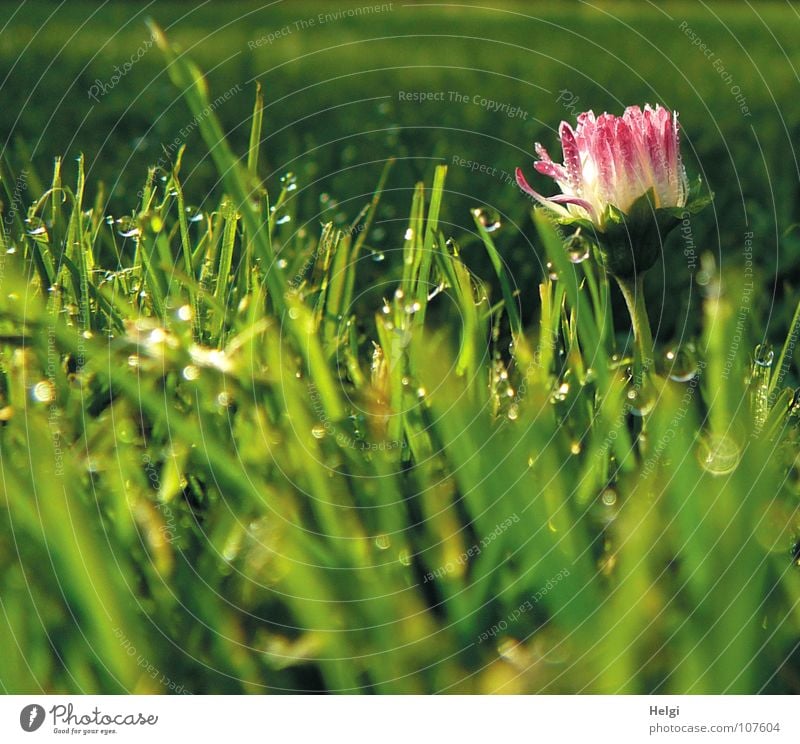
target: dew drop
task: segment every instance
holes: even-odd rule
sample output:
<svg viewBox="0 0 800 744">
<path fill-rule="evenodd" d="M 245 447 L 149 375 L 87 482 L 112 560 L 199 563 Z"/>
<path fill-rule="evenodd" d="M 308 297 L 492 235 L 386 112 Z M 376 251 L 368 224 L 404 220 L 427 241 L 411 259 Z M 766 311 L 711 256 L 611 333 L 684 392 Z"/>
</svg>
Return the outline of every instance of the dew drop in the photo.
<svg viewBox="0 0 800 744">
<path fill-rule="evenodd" d="M 179 308 L 176 314 L 179 319 L 186 322 L 191 321 L 193 317 L 193 311 L 191 305 L 185 304 Z"/>
<path fill-rule="evenodd" d="M 570 386 L 568 382 L 562 382 L 559 386 L 553 393 L 551 397 L 551 402 L 561 402 L 565 400 L 569 394 L 570 390 Z"/>
<path fill-rule="evenodd" d="M 200 375 L 200 371 L 198 367 L 194 365 L 188 365 L 183 368 L 182 375 L 187 381 L 194 381 L 198 379 Z"/>
<path fill-rule="evenodd" d="M 167 333 L 165 329 L 159 328 L 154 328 L 150 333 L 146 342 L 150 345 L 159 345 L 164 343 L 167 339 Z"/>
<path fill-rule="evenodd" d="M 558 281 L 558 275 L 552 263 L 553 262 L 546 262 L 546 271 L 550 280 L 553 281 Z"/>
<path fill-rule="evenodd" d="M 55 389 L 52 383 L 48 380 L 44 380 L 37 383 L 33 388 L 32 393 L 34 400 L 43 403 L 51 403 L 55 398 Z"/>
<path fill-rule="evenodd" d="M 640 417 L 644 417 L 652 411 L 656 402 L 656 398 L 650 386 L 648 384 L 643 388 L 632 386 L 628 389 L 626 396 L 629 412 L 635 416 Z"/>
<path fill-rule="evenodd" d="M 670 379 L 677 382 L 687 382 L 693 379 L 696 375 L 698 371 L 698 366 L 696 356 L 693 347 L 688 345 L 677 345 L 670 348 L 665 352 L 663 364 L 664 370 Z"/>
<path fill-rule="evenodd" d="M 391 544 L 391 540 L 389 536 L 385 534 L 381 534 L 375 537 L 375 544 L 378 549 L 383 550 L 390 548 Z"/>
<path fill-rule="evenodd" d="M 591 245 L 590 241 L 585 238 L 581 233 L 579 228 L 568 240 L 566 246 L 567 255 L 570 262 L 574 264 L 579 264 L 589 258 Z"/>
<path fill-rule="evenodd" d="M 32 217 L 25 220 L 27 234 L 33 238 L 38 242 L 48 242 L 49 238 L 46 226 L 42 219 L 37 217 Z"/>
<path fill-rule="evenodd" d="M 614 506 L 617 502 L 618 496 L 615 490 L 611 488 L 605 488 L 601 495 L 601 500 L 604 505 L 609 507 Z"/>
<path fill-rule="evenodd" d="M 136 220 L 130 217 L 122 217 L 116 220 L 118 234 L 122 237 L 126 238 L 133 237 L 138 237 L 140 234 L 140 229 Z"/>
<path fill-rule="evenodd" d="M 488 232 L 493 232 L 499 229 L 502 225 L 501 220 L 497 211 L 488 207 L 482 207 L 473 209 L 473 214 L 481 226 Z"/>
<path fill-rule="evenodd" d="M 281 177 L 280 181 L 283 186 L 286 190 L 290 192 L 296 190 L 297 186 L 297 178 L 293 172 L 288 172 L 283 176 Z"/>
<path fill-rule="evenodd" d="M 740 462 L 741 456 L 740 448 L 731 437 L 724 435 L 706 435 L 700 441 L 697 451 L 698 460 L 702 468 L 713 475 L 726 475 L 734 471 Z"/>
<path fill-rule="evenodd" d="M 323 424 L 319 423 L 313 426 L 311 430 L 312 436 L 317 439 L 322 439 L 325 435 L 325 428 Z"/>
<path fill-rule="evenodd" d="M 188 221 L 194 223 L 202 221 L 204 218 L 204 214 L 198 207 L 194 206 L 187 206 L 184 211 L 185 211 Z"/>
<path fill-rule="evenodd" d="M 756 346 L 754 354 L 754 361 L 756 365 L 767 368 L 771 367 L 774 359 L 774 352 L 769 344 L 760 344 Z"/>
</svg>

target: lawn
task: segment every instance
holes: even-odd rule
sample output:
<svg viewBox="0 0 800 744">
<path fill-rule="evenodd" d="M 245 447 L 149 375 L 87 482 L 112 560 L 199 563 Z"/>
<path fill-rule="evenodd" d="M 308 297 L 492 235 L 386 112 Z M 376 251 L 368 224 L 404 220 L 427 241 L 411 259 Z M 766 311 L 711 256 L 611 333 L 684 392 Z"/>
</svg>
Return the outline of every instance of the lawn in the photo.
<svg viewBox="0 0 800 744">
<path fill-rule="evenodd" d="M 0 678 L 3 692 L 741 693 L 800 692 L 800 474 L 796 353 L 799 174 L 793 143 L 800 129 L 795 8 L 778 3 L 467 3 L 457 7 L 399 3 L 89 3 L 0 7 L 0 128 L 3 138 L 0 244 L 0 643 L 7 651 Z M 548 195 L 554 186 L 532 171 L 535 139 L 558 153 L 558 123 L 590 108 L 613 113 L 650 101 L 680 112 L 683 161 L 714 203 L 679 223 L 647 276 L 645 303 L 655 339 L 655 370 L 645 375 L 624 301 L 596 246 L 577 242 L 516 187 L 515 166 Z"/>
</svg>

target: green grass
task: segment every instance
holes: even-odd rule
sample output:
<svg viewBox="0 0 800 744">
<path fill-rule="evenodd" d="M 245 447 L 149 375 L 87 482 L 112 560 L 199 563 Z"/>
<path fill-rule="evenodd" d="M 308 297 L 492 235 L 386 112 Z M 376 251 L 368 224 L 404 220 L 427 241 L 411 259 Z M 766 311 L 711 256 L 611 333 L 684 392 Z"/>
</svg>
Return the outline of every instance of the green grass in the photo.
<svg viewBox="0 0 800 744">
<path fill-rule="evenodd" d="M 398 158 L 368 238 L 370 247 L 393 251 L 414 182 L 431 183 L 436 164 L 449 164 L 448 197 L 441 215 L 452 231 L 472 232 L 471 208 L 488 205 L 499 209 L 505 228 L 495 239 L 519 285 L 534 286 L 541 280 L 544 258 L 514 236 L 534 229 L 513 183 L 498 174 L 531 164 L 535 139 L 555 148 L 557 123 L 585 108 L 619 113 L 626 104 L 658 101 L 679 111 L 684 128 L 685 156 L 692 172 L 701 173 L 717 198 L 715 210 L 701 215 L 694 226 L 695 246 L 718 254 L 718 262 L 740 266 L 743 233 L 753 230 L 757 241 L 757 281 L 775 286 L 776 306 L 759 297 L 759 311 L 770 318 L 769 333 L 777 343 L 788 331 L 800 267 L 800 233 L 789 227 L 800 221 L 797 165 L 793 146 L 800 138 L 800 114 L 796 70 L 800 68 L 794 9 L 784 3 L 691 2 L 586 4 L 573 2 L 468 2 L 461 9 L 397 2 L 390 13 L 344 19 L 299 31 L 294 24 L 330 9 L 330 2 L 226 2 L 223 14 L 216 3 L 89 3 L 76 0 L 56 6 L 45 3 L 0 7 L 0 82 L 7 105 L 0 107 L 0 130 L 14 171 L 26 168 L 45 186 L 54 156 L 64 156 L 64 176 L 74 183 L 76 157 L 84 152 L 89 183 L 105 182 L 109 210 L 116 218 L 132 209 L 145 168 L 164 159 L 164 149 L 190 120 L 154 49 L 146 53 L 120 81 L 95 103 L 86 96 L 95 80 L 109 84 L 116 68 L 134 55 L 149 35 L 144 20 L 151 14 L 205 69 L 216 96 L 239 84 L 243 87 L 216 111 L 236 152 L 247 149 L 252 86 L 259 79 L 266 93 L 265 138 L 259 173 L 277 194 L 280 177 L 291 171 L 301 180 L 292 200 L 312 233 L 320 220 L 344 230 L 370 196 L 386 157 Z M 654 316 L 654 331 L 664 342 L 684 332 L 699 334 L 702 313 L 685 258 L 676 250 L 648 278 L 647 292 Z M 211 211 L 222 196 L 217 173 L 196 128 L 189 135 L 183 170 L 187 204 Z M 494 271 L 475 234 L 460 239 L 474 273 L 497 289 Z M 399 101 L 401 90 L 464 93 L 468 103 Z M 477 95 L 518 107 L 528 116 L 515 119 L 470 102 Z M 680 27 L 684 21 L 731 75 L 729 82 Z M 456 157 L 498 168 L 494 175 L 453 165 Z M 251 49 L 249 44 L 289 25 L 292 33 Z M 738 85 L 752 115 L 744 116 L 731 88 Z M 525 293 L 523 309 L 535 312 L 534 293 Z M 363 6 L 362 0 L 341 0 L 336 7 Z M 564 88 L 578 99 L 558 100 Z M 624 308 L 614 300 L 617 319 Z"/>
<path fill-rule="evenodd" d="M 0 682 L 5 692 L 251 692 L 321 690 L 340 692 L 797 692 L 800 577 L 792 552 L 798 536 L 798 418 L 791 389 L 796 325 L 778 354 L 755 353 L 757 319 L 750 317 L 749 277 L 718 268 L 706 252 L 699 331 L 659 358 L 659 376 L 642 388 L 630 380 L 625 326 L 613 327 L 609 280 L 592 260 L 572 264 L 554 227 L 539 213 L 530 239 L 552 265 L 539 285 L 519 286 L 479 214 L 474 245 L 467 253 L 441 214 L 448 207 L 450 170 L 443 164 L 409 190 L 404 238 L 389 245 L 376 266 L 367 237 L 393 173 L 392 159 L 376 166 L 374 190 L 345 231 L 330 220 L 305 230 L 292 178 L 269 196 L 259 175 L 268 147 L 259 92 L 243 150 L 230 145 L 215 113 L 203 114 L 215 96 L 190 61 L 159 36 L 169 76 L 188 104 L 225 193 L 198 214 L 185 203 L 180 151 L 168 173 L 152 170 L 125 218 L 107 219 L 103 192 L 87 185 L 80 162 L 74 187 L 62 177 L 59 163 L 40 197 L 2 223 L 0 254 L 0 484 L 0 640 L 6 651 Z M 470 265 L 479 247 L 493 272 L 493 283 L 480 279 Z"/>
</svg>

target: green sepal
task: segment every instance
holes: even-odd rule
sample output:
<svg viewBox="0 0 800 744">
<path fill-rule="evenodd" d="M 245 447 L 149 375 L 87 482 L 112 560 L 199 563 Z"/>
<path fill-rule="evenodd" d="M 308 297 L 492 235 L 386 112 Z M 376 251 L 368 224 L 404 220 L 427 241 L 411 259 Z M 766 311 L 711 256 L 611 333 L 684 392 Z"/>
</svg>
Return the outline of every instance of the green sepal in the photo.
<svg viewBox="0 0 800 744">
<path fill-rule="evenodd" d="M 585 218 L 562 217 L 557 220 L 559 224 L 583 228 L 587 235 L 593 236 L 596 242 L 598 258 L 607 271 L 616 276 L 625 279 L 633 278 L 651 268 L 657 262 L 663 244 L 669 233 L 689 215 L 698 213 L 712 201 L 714 195 L 704 191 L 700 177 L 690 186 L 685 207 L 655 207 L 655 191 L 651 189 L 636 200 L 625 214 L 613 205 L 608 205 L 600 218 L 600 226 Z"/>
</svg>

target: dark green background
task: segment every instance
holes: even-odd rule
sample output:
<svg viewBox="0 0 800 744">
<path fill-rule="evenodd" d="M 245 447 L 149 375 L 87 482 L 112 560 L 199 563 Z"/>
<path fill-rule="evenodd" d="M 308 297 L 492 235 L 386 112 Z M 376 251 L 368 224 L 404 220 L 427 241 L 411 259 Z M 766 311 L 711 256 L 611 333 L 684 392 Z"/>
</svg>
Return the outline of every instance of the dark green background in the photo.
<svg viewBox="0 0 800 744">
<path fill-rule="evenodd" d="M 107 183 L 114 214 L 131 213 L 148 164 L 156 164 L 192 117 L 165 75 L 161 54 L 153 47 L 95 104 L 87 96 L 93 81 L 106 83 L 149 37 L 144 20 L 152 16 L 206 71 L 214 96 L 241 84 L 242 90 L 217 110 L 236 147 L 244 153 L 255 80 L 262 81 L 266 94 L 263 176 L 275 191 L 281 175 L 291 170 L 298 178 L 295 206 L 309 230 L 328 218 L 348 223 L 367 201 L 386 157 L 398 157 L 381 216 L 369 242 L 376 250 L 398 248 L 414 181 L 430 176 L 434 163 L 461 157 L 510 173 L 521 164 L 532 174 L 533 142 L 539 139 L 557 154 L 557 122 L 587 108 L 618 113 L 629 103 L 659 102 L 680 112 L 689 174 L 701 173 L 716 196 L 715 206 L 693 222 L 695 251 L 711 251 L 725 268 L 743 267 L 744 234 L 752 230 L 761 302 L 771 317 L 769 333 L 783 333 L 794 304 L 792 289 L 798 278 L 798 242 L 792 227 L 798 220 L 798 164 L 794 146 L 800 128 L 798 10 L 786 3 L 667 3 L 489 2 L 442 7 L 395 1 L 389 11 L 299 28 L 294 23 L 370 3 L 277 2 L 273 3 L 213 2 L 89 3 L 72 1 L 7 3 L 0 10 L 0 77 L 2 84 L 0 124 L 6 156 L 13 165 L 32 153 L 40 178 L 46 182 L 54 155 L 63 154 L 69 179 L 79 152 L 87 154 L 90 181 Z M 531 233 L 527 202 L 509 180 L 456 167 L 450 168 L 445 218 L 465 251 L 472 245 L 470 207 L 489 204 L 505 217 L 498 241 L 520 287 L 535 282 L 542 264 L 527 238 Z M 665 262 L 650 273 L 648 288 L 658 334 L 663 338 L 694 331 L 696 294 L 678 236 L 672 238 Z M 191 200 L 200 205 L 216 187 L 216 176 L 196 131 L 189 137 L 184 171 Z M 528 117 L 512 118 L 474 104 L 448 101 L 450 90 L 520 107 Z M 445 100 L 420 103 L 399 101 L 399 91 L 445 92 Z M 680 27 L 684 21 L 714 55 L 710 61 Z M 248 44 L 288 26 L 291 32 L 252 50 Z M 489 276 L 478 245 L 472 269 Z M 556 99 L 565 88 L 577 99 L 571 109 Z M 533 175 L 533 181 L 546 193 L 554 188 L 546 178 Z M 738 87 L 751 115 L 742 115 L 734 86 Z M 711 63 L 718 59 L 731 77 L 727 78 Z"/>
</svg>

